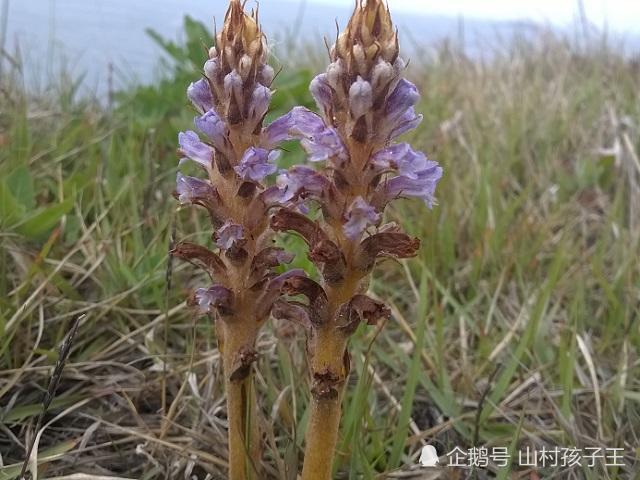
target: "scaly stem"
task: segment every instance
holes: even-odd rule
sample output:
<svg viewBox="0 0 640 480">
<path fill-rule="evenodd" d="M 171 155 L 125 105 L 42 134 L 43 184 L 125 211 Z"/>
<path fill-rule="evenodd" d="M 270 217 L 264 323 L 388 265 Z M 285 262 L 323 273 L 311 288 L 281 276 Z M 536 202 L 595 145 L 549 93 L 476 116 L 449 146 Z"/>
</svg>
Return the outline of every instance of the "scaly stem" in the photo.
<svg viewBox="0 0 640 480">
<path fill-rule="evenodd" d="M 341 414 L 341 404 L 344 388 L 349 371 L 349 363 L 347 359 L 346 349 L 347 339 L 342 332 L 337 331 L 332 325 L 327 325 L 314 331 L 308 341 L 308 355 L 311 374 L 311 399 L 309 424 L 307 428 L 305 453 L 302 476 L 302 480 L 331 480 L 332 469 L 338 437 Z"/>
<path fill-rule="evenodd" d="M 311 412 L 306 435 L 306 446 L 302 476 L 302 480 L 331 480 L 333 462 L 337 443 L 341 412 L 341 394 L 336 398 L 322 398 L 312 395 L 311 402 Z"/>
<path fill-rule="evenodd" d="M 259 478 L 258 471 L 260 464 L 259 426 L 257 412 L 257 406 L 253 381 L 253 375 L 250 365 L 248 371 L 238 377 L 237 370 L 239 362 L 244 352 L 253 350 L 255 339 L 255 334 L 247 335 L 248 330 L 240 325 L 233 325 L 234 328 L 228 328 L 222 323 L 222 347 L 227 407 L 228 429 L 229 467 L 228 479 L 233 480 L 251 480 Z"/>
</svg>

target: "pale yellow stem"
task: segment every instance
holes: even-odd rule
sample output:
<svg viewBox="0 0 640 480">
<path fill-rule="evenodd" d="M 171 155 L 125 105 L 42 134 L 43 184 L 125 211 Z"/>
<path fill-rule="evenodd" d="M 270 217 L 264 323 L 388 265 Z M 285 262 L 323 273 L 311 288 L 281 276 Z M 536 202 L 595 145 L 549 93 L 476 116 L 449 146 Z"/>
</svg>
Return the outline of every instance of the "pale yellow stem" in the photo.
<svg viewBox="0 0 640 480">
<path fill-rule="evenodd" d="M 253 372 L 251 368 L 242 378 L 233 378 L 234 369 L 237 368 L 237 361 L 240 352 L 253 349 L 255 342 L 255 334 L 247 336 L 247 329 L 243 329 L 239 324 L 229 328 L 223 323 L 222 328 L 222 347 L 227 409 L 228 429 L 229 471 L 228 476 L 229 480 L 253 480 L 259 478 L 259 474 L 261 450 L 259 440 L 260 438 L 255 391 L 253 383 Z"/>
<path fill-rule="evenodd" d="M 306 435 L 306 444 L 302 480 L 331 480 L 333 464 L 337 442 L 341 413 L 341 394 L 336 398 L 317 398 L 312 395 L 311 404 L 311 412 Z"/>
</svg>

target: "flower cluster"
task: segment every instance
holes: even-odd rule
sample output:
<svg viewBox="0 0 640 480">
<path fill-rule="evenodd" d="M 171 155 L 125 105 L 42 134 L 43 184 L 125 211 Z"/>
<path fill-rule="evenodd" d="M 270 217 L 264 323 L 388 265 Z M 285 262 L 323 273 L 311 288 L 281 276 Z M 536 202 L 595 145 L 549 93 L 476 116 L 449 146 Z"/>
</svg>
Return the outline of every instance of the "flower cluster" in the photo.
<svg viewBox="0 0 640 480">
<path fill-rule="evenodd" d="M 310 162 L 326 162 L 320 171 L 300 165 L 278 177 L 280 187 L 286 190 L 286 198 L 295 201 L 315 201 L 321 208 L 322 218 L 319 222 L 291 209 L 280 209 L 272 218 L 271 227 L 277 231 L 292 231 L 300 235 L 309 246 L 309 257 L 323 273 L 322 286 L 309 279 L 288 281 L 288 293 L 308 295 L 309 304 L 287 306 L 280 300 L 275 313 L 290 317 L 294 314 L 314 330 L 326 328 L 340 329 L 347 336 L 360 321 L 372 322 L 387 313 L 386 308 L 364 295 L 368 277 L 379 257 L 407 258 L 415 255 L 419 247 L 419 240 L 408 236 L 394 223 L 382 224 L 383 211 L 392 200 L 402 197 L 416 197 L 433 207 L 435 188 L 443 172 L 438 163 L 417 152 L 407 143 L 395 143 L 398 137 L 416 127 L 423 118 L 414 111 L 420 96 L 415 85 L 401 77 L 406 65 L 399 56 L 397 34 L 392 25 L 388 9 L 378 0 L 370 0 L 365 3 L 359 2 L 347 27 L 331 50 L 331 65 L 311 82 L 310 89 L 316 101 L 320 115 L 301 107 L 295 108 L 280 120 L 288 125 L 288 138 L 300 139 Z M 318 304 L 326 305 L 319 312 Z"/>
<path fill-rule="evenodd" d="M 209 314 L 215 321 L 217 338 L 222 356 L 227 404 L 229 448 L 229 478 L 233 480 L 259 478 L 261 439 L 258 422 L 250 420 L 257 414 L 255 390 L 252 386 L 252 366 L 257 357 L 255 345 L 258 334 L 289 279 L 304 276 L 304 272 L 294 270 L 278 275 L 274 269 L 290 262 L 294 256 L 272 245 L 273 233 L 269 228 L 269 216 L 272 209 L 286 204 L 290 197 L 286 189 L 276 185 L 268 187 L 264 180 L 277 171 L 275 162 L 279 154 L 278 145 L 288 137 L 287 121 L 281 119 L 265 126 L 265 121 L 272 95 L 273 70 L 267 63 L 267 45 L 258 22 L 257 13 L 245 14 L 241 0 L 231 0 L 224 24 L 204 66 L 202 78 L 188 86 L 187 94 L 197 113 L 194 122 L 195 130 L 178 134 L 180 162 L 193 161 L 204 173 L 196 178 L 178 172 L 175 195 L 181 205 L 197 205 L 208 212 L 213 232 L 210 247 L 187 242 L 178 243 L 172 251 L 173 255 L 195 264 L 210 275 L 212 283 L 196 290 L 190 302 L 202 314 Z"/>
<path fill-rule="evenodd" d="M 254 324 L 261 324 L 268 316 L 280 284 L 272 271 L 275 267 L 291 261 L 292 256 L 270 245 L 267 213 L 287 200 L 287 192 L 278 186 L 266 187 L 263 183 L 266 177 L 277 172 L 276 160 L 279 155 L 278 144 L 288 137 L 285 120 L 280 119 L 265 127 L 264 121 L 272 95 L 270 87 L 274 76 L 273 69 L 266 63 L 267 47 L 255 14 L 245 15 L 240 1 L 231 1 L 222 31 L 217 36 L 216 46 L 210 49 L 202 78 L 188 86 L 187 94 L 198 114 L 193 121 L 200 134 L 190 130 L 179 134 L 181 162 L 192 161 L 202 169 L 207 178 L 200 178 L 177 174 L 176 196 L 182 205 L 199 205 L 208 211 L 214 230 L 213 238 L 214 250 L 184 242 L 177 245 L 172 254 L 199 265 L 209 273 L 214 283 L 211 287 L 197 290 L 193 299 L 203 314 L 217 312 L 221 318 L 229 320 L 241 313 L 250 315 Z"/>
<path fill-rule="evenodd" d="M 383 0 L 357 0 L 352 18 L 331 49 L 328 69 L 312 80 L 310 88 L 320 114 L 299 106 L 266 126 L 265 121 L 272 94 L 273 69 L 267 65 L 267 46 L 255 14 L 245 14 L 240 0 L 232 0 L 224 24 L 204 66 L 204 77 L 189 86 L 187 93 L 197 112 L 195 130 L 179 134 L 181 161 L 192 161 L 204 171 L 205 179 L 177 174 L 176 198 L 184 205 L 198 205 L 208 212 L 213 228 L 212 249 L 183 241 L 171 253 L 204 268 L 214 283 L 195 292 L 191 302 L 201 313 L 215 317 L 225 373 L 229 421 L 230 479 L 250 478 L 243 457 L 246 452 L 252 453 L 251 466 L 260 463 L 255 451 L 259 439 L 254 430 L 247 442 L 247 388 L 238 388 L 239 382 L 246 382 L 257 355 L 254 348 L 258 330 L 270 315 L 302 325 L 307 333 L 307 349 L 312 395 L 303 480 L 331 478 L 331 468 L 340 418 L 340 402 L 349 371 L 348 339 L 360 323 L 373 324 L 390 314 L 386 305 L 366 295 L 369 278 L 379 258 L 409 258 L 417 254 L 421 241 L 406 235 L 396 223 L 383 223 L 384 209 L 394 199 L 416 197 L 431 208 L 435 202 L 434 192 L 443 172 L 439 165 L 397 138 L 415 128 L 423 118 L 414 109 L 420 97 L 417 87 L 402 77 L 406 65 L 399 55 L 398 36 Z M 322 276 L 317 282 L 298 269 L 277 275 L 274 269 L 293 260 L 292 255 L 272 245 L 273 232 L 295 232 L 308 244 L 308 256 Z M 275 162 L 280 153 L 277 145 L 288 140 L 299 140 L 311 165 L 300 165 L 278 172 Z M 273 186 L 265 179 L 277 173 Z"/>
</svg>

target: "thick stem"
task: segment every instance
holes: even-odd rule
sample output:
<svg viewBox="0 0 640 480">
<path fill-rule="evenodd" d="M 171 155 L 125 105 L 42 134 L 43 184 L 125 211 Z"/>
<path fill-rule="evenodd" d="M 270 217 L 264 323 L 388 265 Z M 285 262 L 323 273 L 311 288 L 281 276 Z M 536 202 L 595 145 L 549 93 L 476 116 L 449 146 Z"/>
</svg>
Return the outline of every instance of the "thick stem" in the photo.
<svg viewBox="0 0 640 480">
<path fill-rule="evenodd" d="M 346 350 L 347 338 L 340 332 L 335 330 L 332 326 L 328 325 L 313 332 L 308 342 L 308 355 L 311 374 L 311 398 L 309 423 L 307 428 L 305 453 L 302 476 L 302 480 L 331 480 L 333 464 L 337 442 L 341 413 L 341 404 L 344 387 L 349 371 L 349 364 Z"/>
<path fill-rule="evenodd" d="M 302 476 L 302 480 L 331 480 L 333 462 L 337 443 L 341 412 L 341 395 L 335 398 L 322 398 L 312 395 L 311 402 L 311 412 L 306 435 L 306 446 Z"/>
<path fill-rule="evenodd" d="M 259 478 L 260 459 L 261 451 L 256 399 L 251 365 L 254 355 L 255 334 L 247 335 L 248 331 L 240 325 L 234 325 L 230 328 L 227 324 L 222 323 L 222 347 L 227 407 L 228 428 L 229 468 L 228 479 L 233 480 L 253 480 Z"/>
</svg>

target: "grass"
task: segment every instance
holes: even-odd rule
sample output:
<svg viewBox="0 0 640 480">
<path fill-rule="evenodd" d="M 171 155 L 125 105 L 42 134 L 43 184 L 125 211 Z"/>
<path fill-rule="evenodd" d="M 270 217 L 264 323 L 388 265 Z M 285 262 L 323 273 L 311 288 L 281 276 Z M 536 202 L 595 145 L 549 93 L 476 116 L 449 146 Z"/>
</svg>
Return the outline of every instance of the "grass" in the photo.
<svg viewBox="0 0 640 480">
<path fill-rule="evenodd" d="M 413 59 L 409 76 L 422 87 L 424 122 L 411 139 L 446 168 L 433 212 L 414 202 L 402 202 L 388 215 L 425 240 L 420 257 L 407 262 L 382 264 L 371 291 L 389 302 L 394 317 L 381 328 L 360 329 L 352 342 L 353 371 L 344 409 L 337 478 L 426 478 L 415 467 L 422 445 L 429 442 L 443 455 L 456 447 L 511 447 L 511 467 L 437 471 L 441 478 L 631 478 L 638 471 L 640 308 L 640 68 L 637 60 L 625 58 L 600 40 L 580 44 L 544 32 L 499 48 L 485 59 L 469 58 L 452 43 Z M 41 93 L 25 93 L 19 69 L 4 70 L 0 90 L 0 479 L 17 479 L 28 441 L 38 432 L 39 478 L 67 477 L 76 472 L 141 479 L 225 477 L 225 419 L 220 363 L 212 326 L 185 308 L 184 297 L 204 280 L 190 267 L 175 263 L 170 271 L 171 287 L 167 292 L 167 252 L 173 228 L 178 238 L 208 236 L 205 219 L 192 209 L 178 212 L 171 194 L 176 167 L 176 133 L 189 126 L 192 115 L 182 93 L 205 55 L 199 45 L 206 34 L 197 23 L 187 22 L 187 46 L 164 43 L 178 61 L 156 85 L 119 93 L 114 110 L 78 97 L 74 82 L 62 81 Z M 270 478 L 295 479 L 301 463 L 308 397 L 302 335 L 286 324 L 272 324 L 261 338 L 258 385 L 265 436 L 265 469 Z M 625 467 L 529 468 L 518 466 L 517 451 L 527 447 L 623 447 Z M 278 76 L 274 115 L 297 103 L 311 104 L 305 85 L 322 64 L 285 70 Z M 39 432 L 33 431 L 61 341 L 79 315 L 84 314 L 56 396 Z M 295 262 L 305 263 L 300 245 L 285 238 L 300 254 Z M 285 162 L 299 161 L 299 153 L 293 146 Z"/>
</svg>

